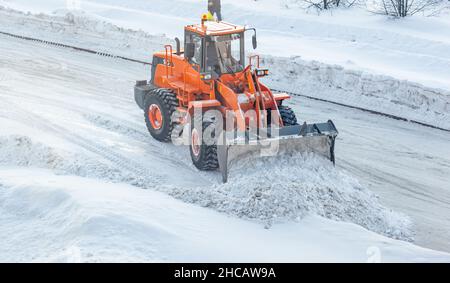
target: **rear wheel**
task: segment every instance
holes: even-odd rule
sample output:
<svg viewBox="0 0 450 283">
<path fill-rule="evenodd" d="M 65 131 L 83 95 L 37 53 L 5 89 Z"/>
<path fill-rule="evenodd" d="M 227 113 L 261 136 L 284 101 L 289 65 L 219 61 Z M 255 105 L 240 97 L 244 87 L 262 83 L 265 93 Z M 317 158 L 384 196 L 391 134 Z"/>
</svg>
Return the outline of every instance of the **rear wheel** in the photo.
<svg viewBox="0 0 450 283">
<path fill-rule="evenodd" d="M 290 107 L 281 105 L 280 107 L 279 105 L 279 110 L 284 126 L 291 126 L 298 125 L 297 119 L 295 114 L 293 110 Z"/>
<path fill-rule="evenodd" d="M 178 100 L 173 92 L 167 89 L 155 89 L 150 92 L 146 97 L 144 106 L 145 112 L 145 119 L 147 127 L 152 137 L 159 141 L 164 142 L 170 142 L 173 129 L 174 129 L 174 123 L 172 120 L 173 115 L 176 111 L 178 104 Z"/>
<path fill-rule="evenodd" d="M 154 139 L 163 142 L 170 142 L 171 140 L 174 123 L 172 120 L 173 114 L 176 110 L 178 105 L 178 100 L 175 94 L 171 90 L 160 88 L 159 89 L 155 89 L 150 92 L 145 99 L 144 109 L 145 111 L 145 121 L 148 130 Z"/>
<path fill-rule="evenodd" d="M 196 118 L 192 119 L 191 126 L 191 131 L 190 150 L 191 158 L 193 163 L 199 170 L 206 171 L 212 171 L 217 170 L 219 166 L 217 154 L 217 144 L 216 125 L 214 121 L 203 120 L 201 116 Z"/>
</svg>

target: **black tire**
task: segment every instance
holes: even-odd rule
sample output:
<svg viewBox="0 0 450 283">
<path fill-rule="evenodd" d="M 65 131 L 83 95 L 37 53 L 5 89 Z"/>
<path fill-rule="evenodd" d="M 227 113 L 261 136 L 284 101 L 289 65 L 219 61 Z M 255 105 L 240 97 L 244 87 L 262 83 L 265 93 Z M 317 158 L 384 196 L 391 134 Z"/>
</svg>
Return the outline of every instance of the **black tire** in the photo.
<svg viewBox="0 0 450 283">
<path fill-rule="evenodd" d="M 219 168 L 219 164 L 217 154 L 217 139 L 216 130 L 210 130 L 215 128 L 215 121 L 206 121 L 202 120 L 202 116 L 198 118 L 195 117 L 196 121 L 192 120 L 191 123 L 191 142 L 189 147 L 192 161 L 196 168 L 202 171 L 214 171 Z M 200 144 L 197 155 L 194 151 L 192 143 L 192 139 L 194 128 L 199 132 L 201 124 L 201 129 Z M 195 127 L 199 127 L 196 129 Z M 211 142 L 211 138 L 213 139 Z"/>
<path fill-rule="evenodd" d="M 297 119 L 295 114 L 293 110 L 290 107 L 281 105 L 279 108 L 280 113 L 284 126 L 291 126 L 298 125 Z"/>
<path fill-rule="evenodd" d="M 174 123 L 172 120 L 173 114 L 175 113 L 178 106 L 178 100 L 175 94 L 171 90 L 165 89 L 155 89 L 150 91 L 145 98 L 144 107 L 145 115 L 145 119 L 148 130 L 152 137 L 157 140 L 163 142 L 170 142 L 171 140 L 172 132 L 174 128 Z M 149 110 L 152 105 L 157 105 L 160 110 L 162 118 L 162 126 L 157 129 L 154 128 L 150 119 Z"/>
</svg>

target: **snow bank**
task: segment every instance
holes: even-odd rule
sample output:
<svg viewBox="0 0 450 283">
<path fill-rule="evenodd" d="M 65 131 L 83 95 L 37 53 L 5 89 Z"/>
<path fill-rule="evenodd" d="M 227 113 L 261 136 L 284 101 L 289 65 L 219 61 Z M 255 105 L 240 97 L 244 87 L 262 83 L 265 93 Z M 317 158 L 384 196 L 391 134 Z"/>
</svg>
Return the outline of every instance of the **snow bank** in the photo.
<svg viewBox="0 0 450 283">
<path fill-rule="evenodd" d="M 9 137 L 0 137 L 0 166 L 21 166 L 51 169 L 62 175 L 74 175 L 102 179 L 107 181 L 128 183 L 139 187 L 157 189 L 183 201 L 204 206 L 231 215 L 265 224 L 268 229 L 273 223 L 298 221 L 309 215 L 317 215 L 336 220 L 355 223 L 375 232 L 397 239 L 412 241 L 413 237 L 410 220 L 405 216 L 395 213 L 381 205 L 376 196 L 365 189 L 353 178 L 331 166 L 329 162 L 313 155 L 274 158 L 248 159 L 239 161 L 231 169 L 229 183 L 202 187 L 178 187 L 155 183 L 151 177 L 134 175 L 133 172 L 124 171 L 102 162 L 82 155 L 76 155 L 59 151 L 39 143 L 34 143 L 30 138 L 23 136 L 11 136 Z"/>
<path fill-rule="evenodd" d="M 163 262 L 168 255 L 163 252 L 155 254 L 155 250 L 163 250 L 163 247 L 155 247 L 156 243 L 164 241 L 169 242 L 175 238 L 172 232 L 139 217 L 127 217 L 110 208 L 115 207 L 127 207 L 127 202 L 119 201 L 120 197 L 110 199 L 111 192 L 115 192 L 118 197 L 120 192 L 115 189 L 114 185 L 74 178 L 56 177 L 48 173 L 34 170 L 27 173 L 34 181 L 34 185 L 22 181 L 20 185 L 0 185 L 0 225 L 8 227 L 1 232 L 5 240 L 0 243 L 0 261 L 8 262 L 133 262 L 155 260 Z M 38 180 L 47 180 L 51 183 L 46 184 Z M 4 175 L 12 174 L 7 170 Z M 16 170 L 14 175 L 22 171 Z"/>
<path fill-rule="evenodd" d="M 17 135 L 10 136 L 0 136 L 0 165 L 7 166 L 33 167 L 54 170 L 57 174 L 66 175 L 74 175 L 83 177 L 98 178 L 117 182 L 126 181 L 133 183 L 138 181 L 127 174 L 105 163 L 102 163 L 90 157 L 80 154 L 74 154 L 48 146 L 38 142 L 34 142 L 30 137 Z"/>
<path fill-rule="evenodd" d="M 243 218 L 256 220 L 265 223 L 266 227 L 270 227 L 273 223 L 288 221 L 297 221 L 308 215 L 319 215 L 330 219 L 355 223 L 375 232 L 397 239 L 412 240 L 411 224 L 408 218 L 403 215 L 395 213 L 381 205 L 376 195 L 365 189 L 356 180 L 345 173 L 334 168 L 330 162 L 312 154 L 306 155 L 299 154 L 294 156 L 268 157 L 253 159 L 249 158 L 236 162 L 230 172 L 230 180 L 227 184 L 215 185 L 211 187 L 189 189 L 185 188 L 171 188 L 168 192 L 171 196 Z"/>
<path fill-rule="evenodd" d="M 0 184 L 0 225 L 5 228 L 2 231 L 2 240 L 0 244 L 0 262 L 30 262 L 34 261 L 73 262 L 77 261 L 72 247 L 76 245 L 80 224 L 87 220 L 80 213 L 80 208 L 70 197 L 67 193 L 53 189 L 43 190 L 21 185 L 12 187 Z"/>
<path fill-rule="evenodd" d="M 0 19 L 1 31 L 8 32 L 30 37 L 42 39 L 79 47 L 89 48 L 96 51 L 113 54 L 119 56 L 126 56 L 139 59 L 146 61 L 151 61 L 151 54 L 164 48 L 164 44 L 174 44 L 173 40 L 169 39 L 163 34 L 151 35 L 142 31 L 123 28 L 112 24 L 97 18 L 93 18 L 80 11 L 67 11 L 62 10 L 53 15 L 25 13 L 0 6 Z"/>
<path fill-rule="evenodd" d="M 263 65 L 271 69 L 271 75 L 267 80 L 268 84 L 273 88 L 337 102 L 394 115 L 444 128 L 450 129 L 450 92 L 426 87 L 420 84 L 404 80 L 400 80 L 387 76 L 371 74 L 367 72 L 347 69 L 337 65 L 329 65 L 314 61 L 305 61 L 298 57 L 283 58 L 264 56 L 262 61 Z"/>
</svg>

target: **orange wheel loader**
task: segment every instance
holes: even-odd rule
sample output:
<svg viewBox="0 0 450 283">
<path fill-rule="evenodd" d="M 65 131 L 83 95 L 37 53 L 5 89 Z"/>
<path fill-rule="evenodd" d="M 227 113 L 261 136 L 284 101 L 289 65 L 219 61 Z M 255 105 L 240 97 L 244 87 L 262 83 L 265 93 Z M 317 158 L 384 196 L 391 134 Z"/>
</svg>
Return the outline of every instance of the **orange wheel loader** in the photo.
<svg viewBox="0 0 450 283">
<path fill-rule="evenodd" d="M 135 99 L 140 108 L 144 110 L 146 124 L 152 137 L 161 142 L 181 141 L 189 147 L 193 164 L 200 170 L 221 170 L 223 182 L 228 181 L 228 168 L 233 160 L 246 155 L 257 155 L 264 156 L 299 152 L 315 152 L 327 157 L 334 163 L 334 146 L 338 131 L 331 120 L 325 123 L 299 124 L 293 110 L 282 103 L 291 97 L 284 93 L 273 93 L 269 87 L 260 82 L 260 78 L 269 75 L 269 70 L 260 68 L 258 55 L 245 57 L 245 34 L 249 31 L 253 32 L 252 41 L 253 49 L 257 48 L 256 30 L 223 22 L 209 21 L 204 17 L 200 23 L 185 27 L 184 47 L 182 51 L 180 39 L 176 39 L 176 51 L 168 44 L 164 51 L 155 53 L 153 57 L 150 81 L 137 81 L 135 88 Z"/>
</svg>

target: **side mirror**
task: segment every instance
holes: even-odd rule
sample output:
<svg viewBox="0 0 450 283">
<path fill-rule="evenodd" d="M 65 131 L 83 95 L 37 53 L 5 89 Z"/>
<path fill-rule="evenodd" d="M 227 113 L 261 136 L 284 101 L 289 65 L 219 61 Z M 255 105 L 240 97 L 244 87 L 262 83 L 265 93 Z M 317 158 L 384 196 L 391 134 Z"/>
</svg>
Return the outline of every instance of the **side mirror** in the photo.
<svg viewBox="0 0 450 283">
<path fill-rule="evenodd" d="M 185 58 L 190 59 L 194 57 L 195 55 L 195 44 L 193 43 L 186 43 L 185 48 L 184 54 L 185 52 Z"/>
<path fill-rule="evenodd" d="M 252 38 L 252 41 L 253 49 L 257 49 L 257 38 L 255 33 Z"/>
<path fill-rule="evenodd" d="M 175 38 L 176 46 L 176 55 L 180 55 L 181 53 L 181 43 L 179 38 L 177 37 Z"/>
</svg>

